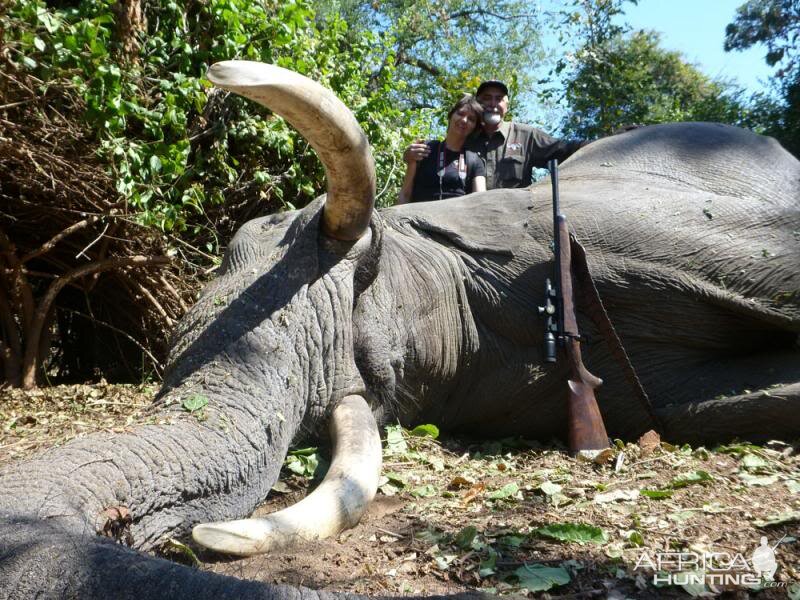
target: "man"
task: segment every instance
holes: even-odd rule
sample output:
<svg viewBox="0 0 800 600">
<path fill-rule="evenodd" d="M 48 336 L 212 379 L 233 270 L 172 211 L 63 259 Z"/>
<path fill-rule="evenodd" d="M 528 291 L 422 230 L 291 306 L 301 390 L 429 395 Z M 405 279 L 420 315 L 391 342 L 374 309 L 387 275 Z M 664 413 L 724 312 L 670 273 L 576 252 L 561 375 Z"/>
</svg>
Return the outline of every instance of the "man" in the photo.
<svg viewBox="0 0 800 600">
<path fill-rule="evenodd" d="M 560 163 L 589 141 L 570 141 L 554 138 L 534 127 L 511 121 L 504 121 L 509 102 L 507 86 L 502 81 L 488 80 L 479 84 L 475 96 L 484 109 L 484 126 L 467 141 L 466 149 L 476 153 L 485 161 L 487 189 L 528 187 L 532 182 L 532 171 L 534 167 L 545 168 L 549 159 L 558 159 Z M 428 146 L 423 143 L 410 144 L 403 157 L 406 162 L 423 159 L 429 152 Z"/>
</svg>

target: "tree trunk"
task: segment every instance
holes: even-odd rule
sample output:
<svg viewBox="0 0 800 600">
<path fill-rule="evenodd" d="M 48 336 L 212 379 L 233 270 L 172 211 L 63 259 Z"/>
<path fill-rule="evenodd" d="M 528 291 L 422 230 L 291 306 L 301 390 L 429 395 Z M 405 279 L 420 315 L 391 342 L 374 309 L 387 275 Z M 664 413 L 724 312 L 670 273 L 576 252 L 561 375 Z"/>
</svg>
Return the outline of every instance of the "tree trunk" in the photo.
<svg viewBox="0 0 800 600">
<path fill-rule="evenodd" d="M 116 15 L 116 25 L 115 36 L 124 62 L 133 63 L 139 63 L 140 38 L 146 31 L 147 24 L 146 19 L 140 0 L 118 0 L 114 7 L 114 11 Z"/>
</svg>

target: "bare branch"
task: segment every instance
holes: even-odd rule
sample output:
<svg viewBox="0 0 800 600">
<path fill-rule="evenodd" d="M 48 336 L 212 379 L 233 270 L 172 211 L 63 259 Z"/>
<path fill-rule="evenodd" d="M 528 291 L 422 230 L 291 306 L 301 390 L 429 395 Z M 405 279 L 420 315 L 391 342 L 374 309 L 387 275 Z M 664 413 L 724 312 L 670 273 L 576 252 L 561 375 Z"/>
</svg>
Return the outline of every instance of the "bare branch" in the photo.
<svg viewBox="0 0 800 600">
<path fill-rule="evenodd" d="M 63 230 L 54 236 L 37 249 L 28 253 L 20 259 L 20 263 L 24 264 L 33 259 L 49 251 L 61 240 L 73 233 L 82 229 L 87 226 L 92 224 L 101 218 L 98 216 L 93 216 L 78 222 L 77 222 Z"/>
<path fill-rule="evenodd" d="M 536 17 L 535 13 L 529 13 L 507 14 L 497 13 L 484 9 L 475 9 L 473 10 L 466 10 L 454 12 L 447 15 L 447 19 L 451 20 L 463 17 L 484 16 L 507 21 L 519 19 L 527 19 Z"/>
<path fill-rule="evenodd" d="M 23 377 L 22 384 L 25 389 L 30 389 L 36 386 L 36 372 L 38 368 L 38 351 L 39 341 L 47 315 L 55 299 L 63 287 L 77 279 L 95 273 L 125 267 L 140 267 L 169 264 L 172 260 L 168 257 L 162 256 L 153 257 L 135 256 L 106 259 L 76 268 L 62 275 L 52 282 L 40 301 L 26 337 L 26 346 L 23 361 Z"/>
<path fill-rule="evenodd" d="M 434 76 L 437 77 L 441 76 L 442 72 L 438 67 L 419 58 L 402 55 L 403 56 L 398 55 L 397 64 L 403 63 L 412 66 L 413 66 Z"/>
</svg>

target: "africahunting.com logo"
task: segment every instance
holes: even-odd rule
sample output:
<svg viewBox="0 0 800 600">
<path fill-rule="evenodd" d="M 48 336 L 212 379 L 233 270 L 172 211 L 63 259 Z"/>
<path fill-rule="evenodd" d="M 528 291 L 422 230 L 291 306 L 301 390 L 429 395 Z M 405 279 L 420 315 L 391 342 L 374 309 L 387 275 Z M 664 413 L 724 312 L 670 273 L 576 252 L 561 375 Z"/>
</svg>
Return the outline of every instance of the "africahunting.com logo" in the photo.
<svg viewBox="0 0 800 600">
<path fill-rule="evenodd" d="M 695 552 L 691 551 L 669 552 L 642 552 L 633 570 L 648 569 L 653 571 L 653 583 L 657 586 L 675 585 L 680 586 L 705 586 L 714 593 L 741 587 L 752 588 L 766 588 L 789 587 L 789 583 L 775 581 L 775 575 L 778 569 L 776 550 L 783 538 L 771 547 L 766 536 L 762 536 L 759 544 L 747 558 L 743 553 L 721 551 Z"/>
</svg>

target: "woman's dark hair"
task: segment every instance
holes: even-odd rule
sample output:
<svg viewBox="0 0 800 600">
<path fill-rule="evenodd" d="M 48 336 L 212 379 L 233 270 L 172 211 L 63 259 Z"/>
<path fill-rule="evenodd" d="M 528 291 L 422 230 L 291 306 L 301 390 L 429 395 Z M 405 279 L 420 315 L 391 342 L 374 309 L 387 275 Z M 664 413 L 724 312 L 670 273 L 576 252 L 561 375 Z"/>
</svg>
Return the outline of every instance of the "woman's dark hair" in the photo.
<svg viewBox="0 0 800 600">
<path fill-rule="evenodd" d="M 472 94 L 465 94 L 461 99 L 457 101 L 453 107 L 449 110 L 447 117 L 448 123 L 453 114 L 454 114 L 462 108 L 466 107 L 472 110 L 476 115 L 479 124 L 481 122 L 484 109 Z"/>
</svg>

